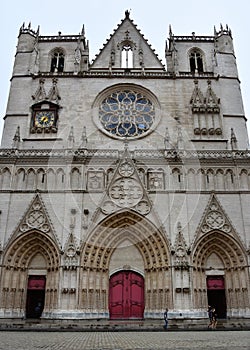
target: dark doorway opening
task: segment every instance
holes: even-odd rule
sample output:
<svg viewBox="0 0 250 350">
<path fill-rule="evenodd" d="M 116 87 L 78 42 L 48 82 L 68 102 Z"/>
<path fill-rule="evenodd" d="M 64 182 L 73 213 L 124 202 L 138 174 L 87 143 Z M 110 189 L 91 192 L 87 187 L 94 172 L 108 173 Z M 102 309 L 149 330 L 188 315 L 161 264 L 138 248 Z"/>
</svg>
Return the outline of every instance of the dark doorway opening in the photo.
<svg viewBox="0 0 250 350">
<path fill-rule="evenodd" d="M 224 283 L 224 277 L 222 276 L 208 276 L 207 279 L 207 288 L 208 304 L 216 309 L 216 311 L 218 318 L 222 319 L 226 318 L 227 314 L 227 310 L 226 299 Z"/>
<path fill-rule="evenodd" d="M 46 280 L 45 276 L 29 276 L 28 283 L 27 295 L 26 310 L 26 318 L 40 318 L 42 314 L 44 306 L 45 294 L 45 288 Z"/>
</svg>

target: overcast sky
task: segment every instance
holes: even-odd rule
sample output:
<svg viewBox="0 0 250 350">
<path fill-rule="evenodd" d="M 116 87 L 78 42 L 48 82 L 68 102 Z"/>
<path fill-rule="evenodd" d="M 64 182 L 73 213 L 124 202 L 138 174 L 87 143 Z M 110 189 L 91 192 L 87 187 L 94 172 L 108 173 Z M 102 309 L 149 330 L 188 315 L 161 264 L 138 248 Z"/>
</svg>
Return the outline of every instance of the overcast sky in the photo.
<svg viewBox="0 0 250 350">
<path fill-rule="evenodd" d="M 84 23 L 86 36 L 89 41 L 90 51 L 90 60 L 92 60 L 123 18 L 125 10 L 130 10 L 130 16 L 152 46 L 165 65 L 165 42 L 168 37 L 170 23 L 174 35 L 190 35 L 193 31 L 198 35 L 214 35 L 214 25 L 218 31 L 221 22 L 225 27 L 226 23 L 231 28 L 234 41 L 234 45 L 242 91 L 246 118 L 250 119 L 250 66 L 249 25 L 250 4 L 248 0 L 212 0 L 208 1 L 186 0 L 129 0 L 125 1 L 117 0 L 43 0 L 38 2 L 33 0 L 8 0 L 1 3 L 0 12 L 0 45 L 1 49 L 0 80 L 0 134 L 3 123 L 3 118 L 5 114 L 14 58 L 19 30 L 23 22 L 27 25 L 31 21 L 31 28 L 35 30 L 40 26 L 40 35 L 55 35 L 60 31 L 64 34 L 79 34 Z M 248 126 L 250 132 L 250 120 Z"/>
</svg>

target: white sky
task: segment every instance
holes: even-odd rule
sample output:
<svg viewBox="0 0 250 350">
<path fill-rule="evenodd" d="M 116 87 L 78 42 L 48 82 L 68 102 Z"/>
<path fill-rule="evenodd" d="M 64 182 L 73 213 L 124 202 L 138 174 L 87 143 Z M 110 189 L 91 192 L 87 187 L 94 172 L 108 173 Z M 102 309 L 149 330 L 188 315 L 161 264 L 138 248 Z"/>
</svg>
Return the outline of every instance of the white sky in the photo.
<svg viewBox="0 0 250 350">
<path fill-rule="evenodd" d="M 35 30 L 40 24 L 40 35 L 55 35 L 60 31 L 64 34 L 79 34 L 84 23 L 86 36 L 89 41 L 90 51 L 90 60 L 92 60 L 120 22 L 124 17 L 125 10 L 130 10 L 130 17 L 148 40 L 165 65 L 165 42 L 168 37 L 170 23 L 174 35 L 190 35 L 193 31 L 198 35 L 213 35 L 214 24 L 219 29 L 221 22 L 225 28 L 226 23 L 232 31 L 243 98 L 246 118 L 250 119 L 250 76 L 249 72 L 250 46 L 248 41 L 249 31 L 249 25 L 250 4 L 249 0 L 211 0 L 207 1 L 187 0 L 128 0 L 124 1 L 118 0 L 44 0 L 40 1 L 28 0 L 6 0 L 1 4 L 0 13 L 0 46 L 2 51 L 0 69 L 0 136 L 2 132 L 3 120 L 6 109 L 13 64 L 19 30 L 23 22 L 27 25 L 31 21 L 31 28 Z M 250 132 L 250 120 L 248 126 Z"/>
</svg>

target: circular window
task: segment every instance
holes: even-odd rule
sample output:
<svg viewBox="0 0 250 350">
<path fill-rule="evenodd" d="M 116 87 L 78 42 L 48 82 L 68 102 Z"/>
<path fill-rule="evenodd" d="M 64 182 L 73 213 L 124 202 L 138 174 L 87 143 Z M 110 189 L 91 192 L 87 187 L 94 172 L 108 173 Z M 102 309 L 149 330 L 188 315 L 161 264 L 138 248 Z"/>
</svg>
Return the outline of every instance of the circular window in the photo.
<svg viewBox="0 0 250 350">
<path fill-rule="evenodd" d="M 151 100 L 141 92 L 137 92 L 129 89 L 128 90 L 124 89 L 124 90 L 115 91 L 110 94 L 100 102 L 98 115 L 99 121 L 106 132 L 117 137 L 137 137 L 142 135 L 149 131 L 155 121 L 155 107 Z"/>
</svg>

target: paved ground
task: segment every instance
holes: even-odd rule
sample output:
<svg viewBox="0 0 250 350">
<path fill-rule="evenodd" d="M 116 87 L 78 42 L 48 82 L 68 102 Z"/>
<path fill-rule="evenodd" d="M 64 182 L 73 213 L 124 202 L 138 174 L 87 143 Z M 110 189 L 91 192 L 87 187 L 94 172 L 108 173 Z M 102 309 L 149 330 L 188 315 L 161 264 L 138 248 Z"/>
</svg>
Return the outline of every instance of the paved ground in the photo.
<svg viewBox="0 0 250 350">
<path fill-rule="evenodd" d="M 205 349 L 222 350 L 250 350 L 250 331 L 212 331 L 190 331 L 144 332 L 42 332 L 5 331 L 0 332 L 0 349 L 9 350 L 37 350 L 41 349 L 58 350 L 159 350 L 168 349 L 181 350 L 192 349 L 201 350 Z"/>
</svg>

